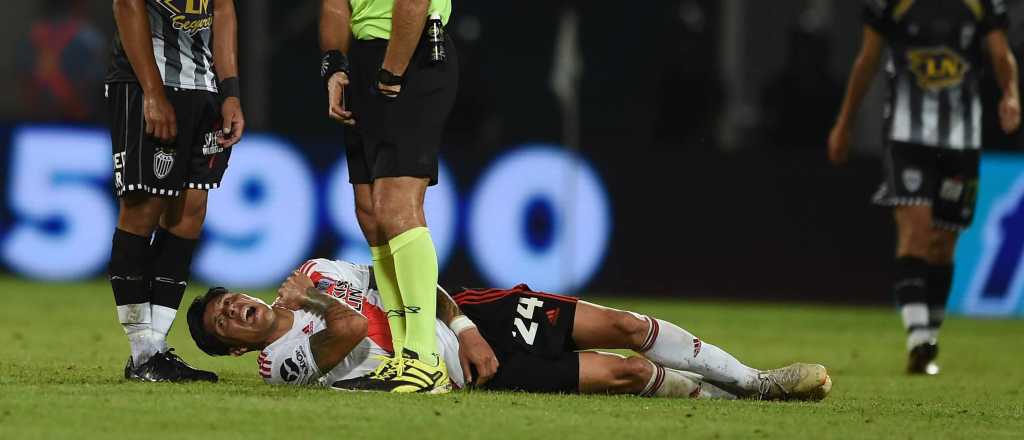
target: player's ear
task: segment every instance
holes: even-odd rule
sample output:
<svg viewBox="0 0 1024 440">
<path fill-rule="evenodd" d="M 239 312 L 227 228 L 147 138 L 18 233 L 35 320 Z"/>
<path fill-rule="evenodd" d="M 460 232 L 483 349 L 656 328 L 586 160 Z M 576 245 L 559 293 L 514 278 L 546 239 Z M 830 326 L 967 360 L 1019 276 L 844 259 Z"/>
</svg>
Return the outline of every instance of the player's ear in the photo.
<svg viewBox="0 0 1024 440">
<path fill-rule="evenodd" d="M 250 351 L 250 349 L 249 348 L 241 347 L 237 347 L 229 349 L 229 354 L 233 356 L 241 356 Z"/>
</svg>

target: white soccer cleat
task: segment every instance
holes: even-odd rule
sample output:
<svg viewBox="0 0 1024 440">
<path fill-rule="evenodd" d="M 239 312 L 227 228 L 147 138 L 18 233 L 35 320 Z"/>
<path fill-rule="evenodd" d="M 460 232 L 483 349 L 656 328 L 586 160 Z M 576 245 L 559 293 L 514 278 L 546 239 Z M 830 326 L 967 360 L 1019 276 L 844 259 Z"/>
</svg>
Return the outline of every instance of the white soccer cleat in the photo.
<svg viewBox="0 0 1024 440">
<path fill-rule="evenodd" d="M 816 364 L 797 363 L 783 368 L 764 371 L 759 375 L 760 383 L 758 397 L 763 400 L 801 400 L 818 401 L 823 399 L 831 392 L 832 382 L 824 366 Z"/>
</svg>

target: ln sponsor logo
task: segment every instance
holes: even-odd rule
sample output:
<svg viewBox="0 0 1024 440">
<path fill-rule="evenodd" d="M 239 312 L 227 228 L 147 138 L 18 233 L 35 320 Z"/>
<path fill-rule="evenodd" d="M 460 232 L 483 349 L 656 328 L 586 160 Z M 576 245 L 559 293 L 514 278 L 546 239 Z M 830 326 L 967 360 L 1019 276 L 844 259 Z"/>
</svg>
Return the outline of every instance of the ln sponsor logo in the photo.
<svg viewBox="0 0 1024 440">
<path fill-rule="evenodd" d="M 910 51 L 907 55 L 907 61 L 911 71 L 915 74 L 919 86 L 924 89 L 932 91 L 937 91 L 947 88 L 957 86 L 962 83 L 964 77 L 970 69 L 970 64 L 962 58 L 954 51 L 946 47 L 937 47 Z"/>
<path fill-rule="evenodd" d="M 903 171 L 902 176 L 904 187 L 911 193 L 917 192 L 921 187 L 923 180 L 923 175 L 921 170 L 914 168 L 908 168 Z"/>
<path fill-rule="evenodd" d="M 210 11 L 210 0 L 159 0 L 157 3 L 165 9 L 171 16 L 172 27 L 177 30 L 187 32 L 190 36 L 194 36 L 198 32 L 211 28 L 213 23 L 213 15 Z"/>
<path fill-rule="evenodd" d="M 173 149 L 170 153 L 164 150 L 156 150 L 158 151 L 154 154 L 153 167 L 154 174 L 156 178 L 162 180 L 168 175 L 173 168 L 175 160 Z"/>
</svg>

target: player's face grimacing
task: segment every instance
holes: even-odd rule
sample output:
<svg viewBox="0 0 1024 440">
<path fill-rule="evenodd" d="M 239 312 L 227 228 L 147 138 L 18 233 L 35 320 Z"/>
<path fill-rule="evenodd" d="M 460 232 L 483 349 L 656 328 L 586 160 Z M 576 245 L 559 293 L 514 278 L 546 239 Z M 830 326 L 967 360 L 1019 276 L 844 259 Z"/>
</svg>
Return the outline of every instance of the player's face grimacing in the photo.
<svg viewBox="0 0 1024 440">
<path fill-rule="evenodd" d="M 261 300 L 242 293 L 227 293 L 217 298 L 208 305 L 203 316 L 203 326 L 227 345 L 238 347 L 246 347 L 266 339 L 268 333 L 272 331 L 275 316 L 270 306 Z"/>
</svg>

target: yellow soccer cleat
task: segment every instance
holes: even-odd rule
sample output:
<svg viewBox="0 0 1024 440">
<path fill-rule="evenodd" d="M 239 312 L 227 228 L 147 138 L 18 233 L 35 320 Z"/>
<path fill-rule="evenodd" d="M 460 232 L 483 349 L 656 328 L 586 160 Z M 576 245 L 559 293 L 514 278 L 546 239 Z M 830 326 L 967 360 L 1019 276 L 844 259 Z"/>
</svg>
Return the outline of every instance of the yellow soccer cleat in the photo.
<svg viewBox="0 0 1024 440">
<path fill-rule="evenodd" d="M 402 359 L 390 358 L 383 358 L 381 364 L 372 372 L 363 377 L 335 382 L 331 388 L 349 391 L 374 391 L 404 393 L 420 393 L 439 394 L 451 392 L 450 381 L 444 361 L 438 358 L 437 366 L 431 366 L 419 360 L 417 354 L 404 349 Z"/>
<path fill-rule="evenodd" d="M 831 390 L 832 382 L 824 366 L 816 364 L 797 363 L 786 367 L 762 372 L 759 376 L 760 382 L 758 397 L 763 400 L 803 400 L 816 401 L 824 399 Z"/>
</svg>

